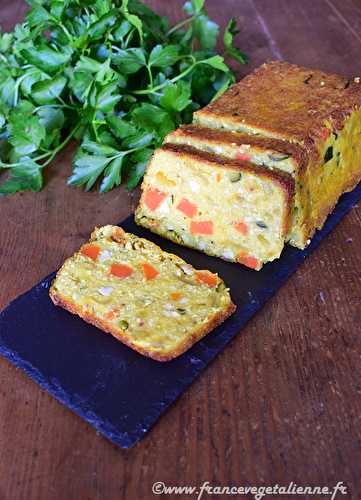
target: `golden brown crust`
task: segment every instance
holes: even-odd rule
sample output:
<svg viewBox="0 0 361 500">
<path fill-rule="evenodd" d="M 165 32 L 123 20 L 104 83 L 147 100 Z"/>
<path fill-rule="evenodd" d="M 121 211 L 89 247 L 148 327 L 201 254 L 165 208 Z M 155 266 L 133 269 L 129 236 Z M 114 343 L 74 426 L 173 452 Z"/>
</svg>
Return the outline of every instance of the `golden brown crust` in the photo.
<svg viewBox="0 0 361 500">
<path fill-rule="evenodd" d="M 169 361 L 181 355 L 196 343 L 228 318 L 234 312 L 236 308 L 235 304 L 231 301 L 227 309 L 214 315 L 207 324 L 201 327 L 190 335 L 180 346 L 169 354 L 165 355 L 151 351 L 134 344 L 126 333 L 120 330 L 116 329 L 112 325 L 105 321 L 88 312 L 84 312 L 79 309 L 76 304 L 64 299 L 51 288 L 49 293 L 51 299 L 55 305 L 60 306 L 73 314 L 77 315 L 87 322 L 95 326 L 101 330 L 112 335 L 124 344 L 143 355 L 162 362 Z"/>
<path fill-rule="evenodd" d="M 171 136 L 182 137 L 185 139 L 194 137 L 199 140 L 203 139 L 209 142 L 219 145 L 226 143 L 233 143 L 238 146 L 246 145 L 250 145 L 255 149 L 261 151 L 268 150 L 277 152 L 291 156 L 294 160 L 299 170 L 303 169 L 307 166 L 308 160 L 308 156 L 305 148 L 297 144 L 281 140 L 259 135 L 228 131 L 223 129 L 214 129 L 191 124 L 192 125 L 182 125 L 175 131 L 170 134 L 165 138 L 165 142 L 171 142 Z"/>
<path fill-rule="evenodd" d="M 329 214 L 331 214 L 338 202 L 340 197 L 344 194 L 353 190 L 357 186 L 360 181 L 360 175 L 355 175 L 343 188 L 342 192 L 340 192 L 338 199 L 334 200 L 334 202 L 328 206 L 323 208 L 319 213 L 314 225 L 316 227 L 312 227 L 312 233 L 308 234 L 308 238 L 311 238 L 317 228 L 319 230 L 321 229 Z"/>
<path fill-rule="evenodd" d="M 353 190 L 357 186 L 360 181 L 360 177 L 356 174 L 343 188 L 342 192 L 340 192 L 339 197 L 327 206 L 323 206 L 318 215 L 316 220 L 312 221 L 306 216 L 305 221 L 302 227 L 303 231 L 303 244 L 293 245 L 302 250 L 307 247 L 316 231 L 317 230 L 321 230 L 328 216 L 332 213 L 338 202 L 340 197 L 344 194 Z"/>
<path fill-rule="evenodd" d="M 202 118 L 211 118 L 217 121 L 225 120 L 235 128 L 245 126 L 271 136 L 295 142 L 303 143 L 309 139 L 316 140 L 322 130 L 325 126 L 325 122 L 330 122 L 332 128 L 338 129 L 342 128 L 344 121 L 354 109 L 361 106 L 361 85 L 358 79 L 348 79 L 344 77 L 279 61 L 274 61 L 262 65 L 239 83 L 235 84 L 220 98 L 194 114 L 195 122 L 202 122 Z"/>
</svg>

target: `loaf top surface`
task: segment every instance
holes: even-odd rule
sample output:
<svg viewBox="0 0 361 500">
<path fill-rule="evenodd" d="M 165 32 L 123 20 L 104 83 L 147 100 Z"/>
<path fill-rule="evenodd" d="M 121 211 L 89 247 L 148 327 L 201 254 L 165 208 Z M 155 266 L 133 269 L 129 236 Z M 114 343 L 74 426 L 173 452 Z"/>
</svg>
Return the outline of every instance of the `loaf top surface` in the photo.
<svg viewBox="0 0 361 500">
<path fill-rule="evenodd" d="M 126 344 L 145 355 L 163 361 L 176 357 L 229 316 L 235 309 L 228 290 L 218 275 L 202 270 L 197 270 L 177 256 L 164 252 L 154 243 L 125 232 L 117 226 L 105 226 L 94 231 L 89 242 L 81 247 L 80 251 L 65 261 L 51 287 L 50 294 L 53 302 L 78 315 L 87 321 L 112 334 Z"/>
<path fill-rule="evenodd" d="M 234 85 L 218 99 L 193 115 L 195 123 L 219 128 L 223 127 L 231 129 L 248 131 L 295 142 L 304 143 L 308 137 L 323 139 L 325 133 L 324 128 L 328 122 L 335 129 L 341 129 L 345 119 L 353 110 L 361 105 L 361 83 L 358 77 L 350 79 L 341 76 L 299 66 L 280 61 L 274 61 L 262 65 L 238 83 Z"/>
</svg>

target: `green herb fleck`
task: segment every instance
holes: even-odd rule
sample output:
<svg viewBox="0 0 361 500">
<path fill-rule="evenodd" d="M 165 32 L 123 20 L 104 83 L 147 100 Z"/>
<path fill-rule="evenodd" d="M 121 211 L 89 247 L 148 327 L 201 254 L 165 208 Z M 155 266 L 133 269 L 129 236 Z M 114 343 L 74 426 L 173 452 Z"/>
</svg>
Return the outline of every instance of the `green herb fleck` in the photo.
<svg viewBox="0 0 361 500">
<path fill-rule="evenodd" d="M 243 175 L 239 172 L 231 172 L 229 175 L 229 179 L 231 183 L 235 183 L 241 180 L 242 176 Z"/>
<path fill-rule="evenodd" d="M 329 146 L 326 151 L 324 157 L 324 163 L 326 163 L 332 159 L 333 157 L 333 146 Z"/>
<path fill-rule="evenodd" d="M 129 323 L 125 320 L 120 320 L 118 324 L 121 329 L 123 330 L 127 330 L 129 327 Z"/>
<path fill-rule="evenodd" d="M 339 166 L 340 166 L 341 160 L 341 152 L 337 152 L 336 155 L 336 165 Z"/>
<path fill-rule="evenodd" d="M 269 154 L 268 156 L 271 161 L 273 161 L 277 162 L 285 160 L 291 157 L 290 156 L 289 154 L 281 154 L 283 153 L 278 154 L 272 153 L 273 154 Z"/>
</svg>

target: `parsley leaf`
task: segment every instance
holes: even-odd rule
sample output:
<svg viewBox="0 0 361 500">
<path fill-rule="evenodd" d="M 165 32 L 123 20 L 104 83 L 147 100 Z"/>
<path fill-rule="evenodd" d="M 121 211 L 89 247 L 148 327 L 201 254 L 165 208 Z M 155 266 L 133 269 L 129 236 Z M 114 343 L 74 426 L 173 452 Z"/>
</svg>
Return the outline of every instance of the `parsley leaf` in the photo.
<svg viewBox="0 0 361 500">
<path fill-rule="evenodd" d="M 11 194 L 18 191 L 29 190 L 35 192 L 40 191 L 43 185 L 42 168 L 29 158 L 23 158 L 21 165 L 10 169 L 10 173 L 11 177 L 0 186 L 0 194 Z"/>
<path fill-rule="evenodd" d="M 142 105 L 135 108 L 132 113 L 132 119 L 135 124 L 140 127 L 150 131 L 154 131 L 159 137 L 160 142 L 164 137 L 164 136 L 175 128 L 174 123 L 170 115 L 164 110 L 154 105 L 146 103 L 143 103 Z"/>
<path fill-rule="evenodd" d="M 106 118 L 107 124 L 109 125 L 110 129 L 114 135 L 118 139 L 123 139 L 130 135 L 134 134 L 136 132 L 136 128 L 130 123 L 126 121 L 120 117 L 115 115 L 111 115 Z"/>
<path fill-rule="evenodd" d="M 60 70 L 62 66 L 69 62 L 71 56 L 68 52 L 67 54 L 55 50 L 50 47 L 44 46 L 37 48 L 33 47 L 21 50 L 21 54 L 27 62 L 50 74 L 55 73 Z"/>
<path fill-rule="evenodd" d="M 170 84 L 166 87 L 163 95 L 160 99 L 160 103 L 162 107 L 169 111 L 174 111 L 181 112 L 192 102 L 190 98 L 191 96 L 191 87 L 189 82 L 185 82 L 181 80 L 173 84 Z"/>
<path fill-rule="evenodd" d="M 163 45 L 156 45 L 150 53 L 148 62 L 149 66 L 153 66 L 161 68 L 171 66 L 177 62 L 179 55 L 179 48 L 175 45 L 161 46 Z"/>
<path fill-rule="evenodd" d="M 100 156 L 85 154 L 81 154 L 75 161 L 72 176 L 68 179 L 68 183 L 72 185 L 78 185 L 76 186 L 84 185 L 87 191 L 91 189 L 110 161 L 108 157 L 104 156 Z"/>
<path fill-rule="evenodd" d="M 248 62 L 248 58 L 245 54 L 241 52 L 239 48 L 233 47 L 233 37 L 239 33 L 239 31 L 237 28 L 237 22 L 235 18 L 232 18 L 229 22 L 225 30 L 224 35 L 224 43 L 225 53 L 233 58 L 242 64 L 246 64 Z"/>
<path fill-rule="evenodd" d="M 132 164 L 128 174 L 126 186 L 126 190 L 130 190 L 134 189 L 142 178 L 146 169 L 147 164 L 150 158 L 153 153 L 153 149 L 142 149 L 135 153 L 131 156 L 131 160 Z"/>
<path fill-rule="evenodd" d="M 145 56 L 144 51 L 140 48 L 132 48 L 124 50 L 121 49 L 117 51 L 112 60 L 119 70 L 121 72 L 125 74 L 132 74 L 137 72 L 140 68 L 146 64 Z"/>
<path fill-rule="evenodd" d="M 96 40 L 102 37 L 106 31 L 116 24 L 117 20 L 117 12 L 114 8 L 114 10 L 101 16 L 98 20 L 91 24 L 88 30 L 88 35 Z"/>
<path fill-rule="evenodd" d="M 199 15 L 195 20 L 193 24 L 194 35 L 199 39 L 200 45 L 202 49 L 214 49 L 216 45 L 219 32 L 219 26 L 205 15 Z"/>
<path fill-rule="evenodd" d="M 103 180 L 100 186 L 100 192 L 106 192 L 110 190 L 114 187 L 120 185 L 121 179 L 121 172 L 124 158 L 125 154 L 123 154 L 118 156 L 113 160 L 109 163 L 105 170 Z"/>
<path fill-rule="evenodd" d="M 192 0 L 192 4 L 195 12 L 199 12 L 203 9 L 205 1 L 206 0 Z"/>
<path fill-rule="evenodd" d="M 12 146 L 17 157 L 28 155 L 38 149 L 43 139 L 45 139 L 46 133 L 45 126 L 40 123 L 40 119 L 35 115 L 20 119 L 21 115 L 14 111 L 9 118 L 8 130 L 10 135 L 9 141 Z"/>
<path fill-rule="evenodd" d="M 52 79 L 43 80 L 39 82 L 34 83 L 31 88 L 32 97 L 36 103 L 42 105 L 51 103 L 55 101 L 60 95 L 65 87 L 68 80 L 64 77 L 60 75 Z"/>
<path fill-rule="evenodd" d="M 223 72 L 228 72 L 228 67 L 224 62 L 224 61 L 223 57 L 217 55 L 210 58 L 203 60 L 202 63 L 210 66 Z"/>
</svg>

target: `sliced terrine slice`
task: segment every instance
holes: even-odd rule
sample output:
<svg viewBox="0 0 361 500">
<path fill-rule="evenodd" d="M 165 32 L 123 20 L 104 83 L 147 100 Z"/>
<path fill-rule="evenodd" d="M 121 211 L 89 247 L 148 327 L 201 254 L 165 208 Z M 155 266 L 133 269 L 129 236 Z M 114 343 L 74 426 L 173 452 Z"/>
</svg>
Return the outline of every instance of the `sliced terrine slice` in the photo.
<svg viewBox="0 0 361 500">
<path fill-rule="evenodd" d="M 275 171 L 238 160 L 232 160 L 186 146 L 174 144 L 167 144 L 157 150 L 151 160 L 142 184 L 142 196 L 136 212 L 136 222 L 153 231 L 178 243 L 233 262 L 239 262 L 251 268 L 259 270 L 263 264 L 280 257 L 289 227 L 294 188 L 294 182 L 290 174 L 279 171 Z"/>
</svg>

